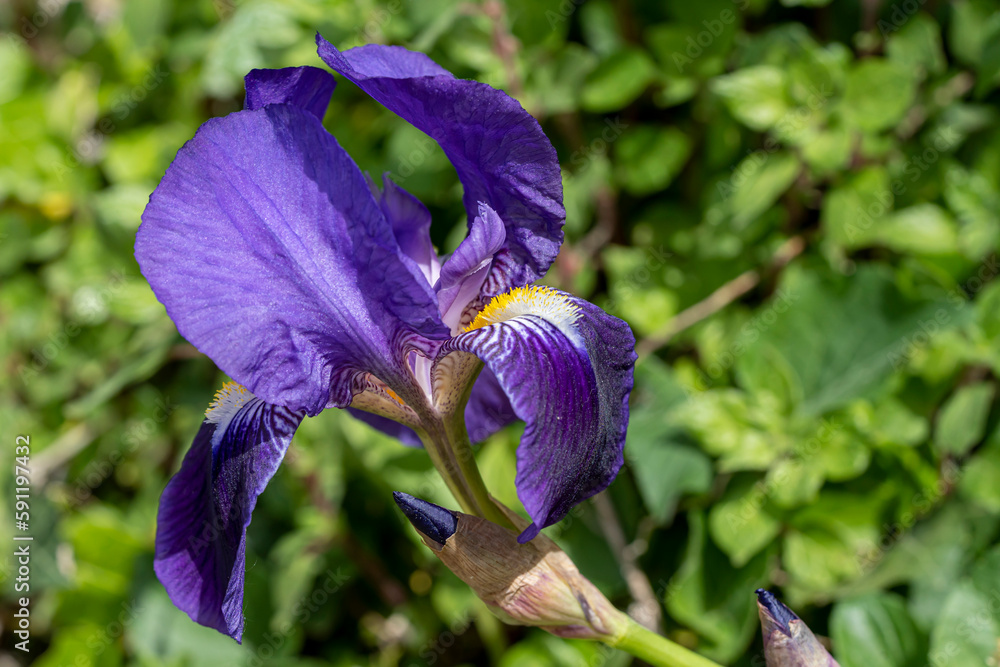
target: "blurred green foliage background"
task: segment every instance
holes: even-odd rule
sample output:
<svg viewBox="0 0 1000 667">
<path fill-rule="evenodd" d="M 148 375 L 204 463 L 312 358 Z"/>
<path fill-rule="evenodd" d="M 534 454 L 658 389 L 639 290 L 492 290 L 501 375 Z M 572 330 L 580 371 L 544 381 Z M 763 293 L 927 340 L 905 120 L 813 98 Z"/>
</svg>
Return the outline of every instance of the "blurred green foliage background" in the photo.
<svg viewBox="0 0 1000 667">
<path fill-rule="evenodd" d="M 181 665 L 588 665 L 626 665 L 629 656 L 499 623 L 418 541 L 390 500 L 395 489 L 454 506 L 423 453 L 400 446 L 335 410 L 304 422 L 285 464 L 259 503 L 249 535 L 245 643 L 239 646 L 174 609 L 151 571 L 157 497 L 180 462 L 223 376 L 177 333 L 140 274 L 131 252 L 141 210 L 174 154 L 204 120 L 242 108 L 242 77 L 250 68 L 319 64 L 312 41 L 317 30 L 341 48 L 369 42 L 399 43 L 424 52 L 458 75 L 503 87 L 538 117 L 559 152 L 565 186 L 567 243 L 546 280 L 595 301 L 630 323 L 640 342 L 626 467 L 601 502 L 584 504 L 551 532 L 589 577 L 619 604 L 661 619 L 668 636 L 727 664 L 762 666 L 753 589 L 771 586 L 832 646 L 843 667 L 995 666 L 1000 658 L 1000 417 L 995 395 L 1000 359 L 1000 127 L 1000 4 L 988 1 L 667 0 L 360 1 L 276 0 L 16 0 L 0 4 L 0 405 L 5 471 L 0 477 L 0 540 L 11 545 L 14 435 L 30 435 L 32 472 L 31 655 L 14 651 L 12 559 L 2 559 L 2 666 Z M 324 122 L 364 170 L 390 175 L 432 208 L 436 244 L 450 251 L 465 233 L 460 184 L 445 157 L 430 140 L 341 80 Z M 491 490 L 514 507 L 514 454 L 519 433 L 515 425 L 483 444 L 477 455 Z M 650 585 L 629 590 L 624 573 L 639 569 Z"/>
</svg>

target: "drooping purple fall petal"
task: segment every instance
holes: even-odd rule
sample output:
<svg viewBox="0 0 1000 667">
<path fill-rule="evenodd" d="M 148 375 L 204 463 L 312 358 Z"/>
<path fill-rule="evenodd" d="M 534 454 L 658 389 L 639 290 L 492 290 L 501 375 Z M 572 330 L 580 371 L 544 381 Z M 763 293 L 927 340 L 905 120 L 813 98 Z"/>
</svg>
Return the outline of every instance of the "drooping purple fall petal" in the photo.
<svg viewBox="0 0 1000 667">
<path fill-rule="evenodd" d="M 518 538 L 522 542 L 532 539 L 540 529 L 559 521 L 574 505 L 608 487 L 623 463 L 623 449 L 628 417 L 628 396 L 633 384 L 634 338 L 627 324 L 587 302 L 547 287 L 523 288 L 490 303 L 464 333 L 446 343 L 441 352 L 461 350 L 477 355 L 494 373 L 511 402 L 515 414 L 527 423 L 517 454 L 517 487 L 519 497 L 534 523 Z"/>
<path fill-rule="evenodd" d="M 424 341 L 449 337 L 438 314 L 436 297 L 415 262 L 401 252 L 393 234 L 358 168 L 312 114 L 294 106 L 277 104 L 208 121 L 180 151 L 150 199 L 136 238 L 136 257 L 147 280 L 182 334 L 228 375 L 267 402 L 316 414 L 329 405 L 341 407 L 350 404 L 354 378 L 367 371 L 402 392 L 411 385 L 403 351 Z"/>
<path fill-rule="evenodd" d="M 230 385 L 222 391 L 210 410 L 179 470 L 169 482 L 161 498 L 158 513 L 154 568 L 175 605 L 197 622 L 241 640 L 244 624 L 243 609 L 246 533 L 257 498 L 276 471 L 304 414 L 267 404 L 240 388 Z"/>
<path fill-rule="evenodd" d="M 562 203 L 562 183 L 556 152 L 535 119 L 507 94 L 480 82 L 458 79 L 423 54 L 395 46 L 368 45 L 341 52 L 317 34 L 318 54 L 330 67 L 352 81 L 373 98 L 437 141 L 453 164 L 464 187 L 464 202 L 470 224 L 478 213 L 480 201 L 488 203 L 506 225 L 505 249 L 510 258 L 506 271 L 486 283 L 488 297 L 530 283 L 541 277 L 552 263 L 562 242 L 565 213 Z"/>
<path fill-rule="evenodd" d="M 246 94 L 244 108 L 248 110 L 257 110 L 269 104 L 288 104 L 302 108 L 322 121 L 336 84 L 335 78 L 326 71 L 313 67 L 295 67 L 279 69 L 255 69 L 245 76 L 245 88 Z"/>
</svg>

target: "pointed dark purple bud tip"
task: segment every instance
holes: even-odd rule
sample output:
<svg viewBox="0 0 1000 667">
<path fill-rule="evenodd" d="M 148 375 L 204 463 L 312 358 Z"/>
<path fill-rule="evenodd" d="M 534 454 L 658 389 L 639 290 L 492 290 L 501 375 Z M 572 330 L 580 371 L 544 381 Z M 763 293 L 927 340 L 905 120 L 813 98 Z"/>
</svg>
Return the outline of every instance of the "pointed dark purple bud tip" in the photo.
<svg viewBox="0 0 1000 667">
<path fill-rule="evenodd" d="M 770 616 L 774 619 L 785 634 L 791 637 L 791 630 L 789 625 L 792 620 L 799 620 L 799 617 L 779 600 L 770 592 L 764 589 L 757 589 L 756 592 L 759 603 L 766 609 Z"/>
<path fill-rule="evenodd" d="M 396 503 L 414 527 L 426 536 L 443 545 L 457 530 L 457 519 L 454 513 L 442 507 L 401 492 L 394 492 L 393 496 Z"/>
</svg>

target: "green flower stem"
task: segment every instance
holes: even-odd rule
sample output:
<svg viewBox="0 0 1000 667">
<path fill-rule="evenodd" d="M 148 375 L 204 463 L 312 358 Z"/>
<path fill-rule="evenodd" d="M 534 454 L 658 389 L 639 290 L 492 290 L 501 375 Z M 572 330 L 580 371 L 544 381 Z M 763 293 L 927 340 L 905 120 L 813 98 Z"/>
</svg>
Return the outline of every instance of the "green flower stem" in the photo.
<svg viewBox="0 0 1000 667">
<path fill-rule="evenodd" d="M 513 530 L 517 530 L 505 513 L 499 509 L 489 493 L 478 469 L 464 420 L 464 410 L 476 378 L 483 367 L 482 361 L 475 360 L 475 366 L 466 366 L 463 377 L 459 380 L 464 386 L 463 394 L 455 399 L 444 412 L 439 412 L 427 404 L 417 410 L 424 428 L 418 433 L 434 465 L 465 513 L 477 516 Z"/>
<path fill-rule="evenodd" d="M 463 416 L 453 415 L 453 419 L 446 419 L 430 425 L 420 436 L 433 464 L 458 502 L 463 512 L 484 518 L 505 527 L 516 530 L 509 519 L 495 504 L 487 489 L 476 464 L 473 450 L 467 434 Z"/>
<path fill-rule="evenodd" d="M 434 429 L 430 431 L 418 431 L 419 436 L 434 466 L 460 506 L 463 512 L 481 516 L 479 504 L 471 489 L 461 473 L 460 468 L 452 450 L 446 444 L 442 435 L 444 429 Z"/>
<path fill-rule="evenodd" d="M 657 667 L 721 667 L 717 663 L 701 656 L 641 626 L 633 620 L 629 618 L 625 633 L 618 638 L 611 638 L 607 641 L 609 645 L 626 652 Z"/>
<path fill-rule="evenodd" d="M 479 516 L 500 525 L 519 532 L 512 524 L 510 520 L 497 506 L 489 493 L 476 463 L 474 454 L 465 424 L 464 410 L 457 412 L 453 419 L 447 420 L 444 425 L 448 443 L 457 463 L 458 471 L 475 499 L 480 510 Z"/>
</svg>

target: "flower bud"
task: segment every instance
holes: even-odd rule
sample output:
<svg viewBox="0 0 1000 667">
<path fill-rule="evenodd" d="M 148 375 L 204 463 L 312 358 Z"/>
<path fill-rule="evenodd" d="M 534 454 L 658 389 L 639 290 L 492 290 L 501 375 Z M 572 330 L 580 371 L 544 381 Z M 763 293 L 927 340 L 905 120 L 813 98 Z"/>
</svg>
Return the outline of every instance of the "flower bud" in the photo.
<svg viewBox="0 0 1000 667">
<path fill-rule="evenodd" d="M 399 492 L 393 494 L 397 503 L 437 557 L 473 590 L 502 621 L 517 625 L 537 626 L 561 637 L 614 640 L 624 634 L 629 621 L 627 616 L 613 606 L 593 584 L 583 577 L 569 557 L 547 537 L 541 534 L 526 544 L 519 544 L 515 532 L 479 517 L 451 511 Z M 503 506 L 498 504 L 514 525 L 522 530 L 528 523 Z"/>
<path fill-rule="evenodd" d="M 758 608 L 762 629 L 767 667 L 840 667 L 837 663 L 800 618 L 767 590 L 757 589 Z"/>
</svg>

